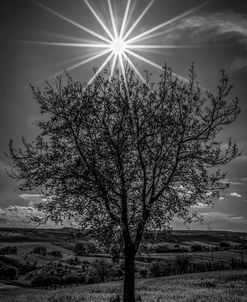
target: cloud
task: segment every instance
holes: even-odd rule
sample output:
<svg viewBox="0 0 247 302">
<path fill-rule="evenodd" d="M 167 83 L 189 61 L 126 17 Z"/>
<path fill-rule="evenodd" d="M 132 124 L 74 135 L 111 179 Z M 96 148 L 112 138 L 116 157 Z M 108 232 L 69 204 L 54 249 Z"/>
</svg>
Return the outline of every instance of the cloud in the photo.
<svg viewBox="0 0 247 302">
<path fill-rule="evenodd" d="M 39 210 L 34 206 L 38 203 L 43 202 L 48 199 L 41 196 L 43 195 L 35 194 L 22 194 L 19 196 L 29 202 L 27 206 L 11 205 L 5 208 L 0 208 L 0 227 L 40 227 L 32 219 L 35 217 L 40 219 L 45 218 L 45 213 Z M 71 219 L 65 218 L 62 223 L 63 224 L 58 223 L 58 225 L 49 219 L 45 224 L 39 225 L 43 228 L 58 228 L 66 226 L 78 226 L 75 221 Z"/>
<path fill-rule="evenodd" d="M 240 231 L 245 231 L 247 228 L 247 220 L 245 217 L 237 215 L 236 216 L 218 211 L 213 211 L 215 212 L 200 213 L 203 219 L 202 223 L 196 222 L 194 222 L 185 226 L 183 222 L 180 220 L 175 220 L 172 224 L 173 228 L 176 229 L 183 229 L 186 227 L 187 229 L 206 230 L 219 230 Z"/>
<path fill-rule="evenodd" d="M 203 213 L 201 214 L 206 221 L 208 221 L 218 219 L 226 219 L 235 220 L 244 219 L 244 217 L 241 217 L 228 214 L 221 212 L 206 212 L 208 213 Z"/>
<path fill-rule="evenodd" d="M 237 180 L 239 179 L 233 180 L 227 179 L 223 179 L 221 182 L 221 183 L 226 184 L 241 186 L 245 186 L 247 184 L 242 181 Z"/>
<path fill-rule="evenodd" d="M 211 42 L 215 45 L 219 44 L 227 46 L 235 46 L 236 43 L 243 46 L 246 51 L 247 47 L 247 22 L 246 15 L 239 13 L 225 10 L 225 11 L 215 13 L 200 15 L 196 15 L 184 18 L 173 25 L 173 30 L 175 27 L 176 33 L 168 35 L 168 40 L 179 41 L 183 41 L 185 37 L 197 42 L 194 44 L 205 44 L 205 47 L 207 42 Z M 231 67 L 232 71 L 236 71 L 247 68 L 247 56 L 237 56 L 233 61 Z"/>
<path fill-rule="evenodd" d="M 241 198 L 242 196 L 242 195 L 236 192 L 232 192 L 231 194 L 230 192 L 230 196 L 238 198 Z"/>
<path fill-rule="evenodd" d="M 199 202 L 195 205 L 191 207 L 194 208 L 199 208 L 197 209 L 209 208 L 211 205 L 200 202 Z"/>
<path fill-rule="evenodd" d="M 21 206 L 13 205 L 15 206 L 10 206 L 6 208 L 0 208 L 0 227 L 25 227 L 23 228 L 32 227 L 53 228 L 59 228 L 63 226 L 71 226 L 73 222 L 67 219 L 64 220 L 62 225 L 60 224 L 56 224 L 52 221 L 48 220 L 45 225 L 38 225 L 34 222 L 32 221 L 31 217 L 44 218 L 45 214 L 40 211 L 38 211 L 35 207 L 29 206 Z"/>
<path fill-rule="evenodd" d="M 243 155 L 241 155 L 237 157 L 232 161 L 234 162 L 246 162 L 247 161 L 247 157 L 244 153 Z M 244 151 L 246 152 L 245 149 Z"/>
<path fill-rule="evenodd" d="M 247 67 L 247 57 L 239 57 L 235 58 L 233 62 L 231 67 L 232 71 L 237 71 L 242 69 L 246 69 Z"/>
<path fill-rule="evenodd" d="M 219 197 L 219 200 L 224 200 L 224 197 Z"/>
<path fill-rule="evenodd" d="M 215 37 L 215 31 L 219 35 L 226 35 L 231 38 L 236 38 L 238 42 L 243 45 L 247 48 L 247 21 L 246 16 L 236 13 L 228 11 L 214 13 L 206 15 L 198 15 L 189 17 L 182 20 L 178 26 L 184 29 L 189 29 L 192 31 L 192 35 L 198 35 L 202 33 L 208 33 L 208 38 Z M 205 38 L 205 36 L 202 37 Z"/>
<path fill-rule="evenodd" d="M 30 200 L 38 198 L 38 199 L 42 199 L 42 196 L 44 195 L 38 194 L 22 194 L 18 196 L 21 197 L 21 198 L 29 201 Z"/>
<path fill-rule="evenodd" d="M 4 162 L 0 160 L 0 171 L 5 174 L 7 173 L 5 172 L 7 168 L 8 171 L 11 167 L 7 164 Z"/>
<path fill-rule="evenodd" d="M 39 203 L 42 202 L 46 201 L 46 199 L 44 195 L 38 194 L 23 194 L 19 195 L 19 197 L 27 201 L 28 201 L 29 205 L 33 207 L 34 205 Z"/>
<path fill-rule="evenodd" d="M 35 208 L 31 206 L 18 206 L 14 205 L 16 206 L 10 206 L 4 209 L 0 208 L 0 225 L 4 226 L 13 227 L 13 226 L 18 227 L 27 227 L 34 226 L 34 224 L 31 220 L 31 217 L 36 217 L 43 218 L 44 214 Z"/>
</svg>

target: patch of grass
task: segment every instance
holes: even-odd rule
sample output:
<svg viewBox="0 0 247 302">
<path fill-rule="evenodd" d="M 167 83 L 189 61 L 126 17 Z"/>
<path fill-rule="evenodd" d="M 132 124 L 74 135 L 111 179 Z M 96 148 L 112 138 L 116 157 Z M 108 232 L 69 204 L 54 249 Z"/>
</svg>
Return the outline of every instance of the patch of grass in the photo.
<svg viewBox="0 0 247 302">
<path fill-rule="evenodd" d="M 143 302 L 206 302 L 247 302 L 247 269 L 240 271 L 227 271 L 185 275 L 177 276 L 163 277 L 152 279 L 138 280 L 136 288 L 136 294 L 141 296 Z M 122 292 L 122 282 L 113 282 L 111 283 L 82 286 L 50 291 L 42 290 L 28 290 L 26 294 L 24 288 L 22 292 L 12 291 L 12 295 L 6 296 L 1 296 L 0 290 L 0 302 L 64 302 L 109 302 L 111 297 Z"/>
</svg>

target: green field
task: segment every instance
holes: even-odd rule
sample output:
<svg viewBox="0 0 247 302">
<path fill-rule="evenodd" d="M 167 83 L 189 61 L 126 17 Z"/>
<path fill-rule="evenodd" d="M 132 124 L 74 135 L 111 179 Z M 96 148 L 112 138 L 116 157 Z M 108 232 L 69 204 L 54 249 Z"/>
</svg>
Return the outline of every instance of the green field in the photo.
<svg viewBox="0 0 247 302">
<path fill-rule="evenodd" d="M 136 294 L 141 296 L 143 302 L 220 302 L 242 302 L 247 301 L 247 270 L 229 271 L 215 272 L 199 274 L 192 274 L 157 278 L 153 279 L 139 280 L 136 287 Z M 110 298 L 118 293 L 121 294 L 121 282 L 109 283 L 93 285 L 88 285 L 56 290 L 42 290 L 11 288 L 5 288 L 0 286 L 0 302 L 6 302 L 81 302 L 85 301 L 90 302 L 109 302 Z"/>
</svg>

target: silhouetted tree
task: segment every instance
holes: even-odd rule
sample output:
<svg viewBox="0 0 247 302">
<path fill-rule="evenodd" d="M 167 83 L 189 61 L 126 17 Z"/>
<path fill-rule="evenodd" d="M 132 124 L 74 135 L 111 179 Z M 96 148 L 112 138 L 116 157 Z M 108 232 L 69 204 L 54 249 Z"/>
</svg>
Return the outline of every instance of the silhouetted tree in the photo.
<svg viewBox="0 0 247 302">
<path fill-rule="evenodd" d="M 22 191 L 41 189 L 41 194 L 46 195 L 46 202 L 39 203 L 38 208 L 46 213 L 46 217 L 56 222 L 61 221 L 66 217 L 75 219 L 85 229 L 90 229 L 104 242 L 117 242 L 123 245 L 125 274 L 123 301 L 134 302 L 135 257 L 140 245 L 145 229 L 167 229 L 175 215 L 189 222 L 193 218 L 197 203 L 210 203 L 219 191 L 228 186 L 220 180 L 225 176 L 220 171 L 212 168 L 228 163 L 238 155 L 237 146 L 229 140 L 225 145 L 221 141 L 220 133 L 223 127 L 233 122 L 239 113 L 237 98 L 229 101 L 228 96 L 232 88 L 224 71 L 215 93 L 201 90 L 196 83 L 196 75 L 191 67 L 188 83 L 178 79 L 166 65 L 159 81 L 156 85 L 151 83 L 147 74 L 147 85 L 138 80 L 130 69 L 126 71 L 126 77 L 121 76 L 118 70 L 110 81 L 99 75 L 91 86 L 79 82 L 75 82 L 68 76 L 65 84 L 59 77 L 53 86 L 47 82 L 43 91 L 32 87 L 34 99 L 38 102 L 45 119 L 37 123 L 41 131 L 40 135 L 30 144 L 23 138 L 24 147 L 16 150 L 10 140 L 10 156 L 13 160 L 16 171 L 11 176 L 21 181 L 19 187 Z"/>
</svg>

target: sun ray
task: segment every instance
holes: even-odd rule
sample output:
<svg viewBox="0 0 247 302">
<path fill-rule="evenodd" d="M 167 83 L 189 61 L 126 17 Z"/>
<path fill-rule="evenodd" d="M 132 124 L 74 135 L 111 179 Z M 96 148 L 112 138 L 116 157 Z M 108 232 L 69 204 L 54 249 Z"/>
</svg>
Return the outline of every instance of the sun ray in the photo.
<svg viewBox="0 0 247 302">
<path fill-rule="evenodd" d="M 149 35 L 139 38 L 138 37 L 138 42 L 145 40 L 151 39 L 159 36 L 164 35 L 173 31 L 177 30 L 179 28 L 174 27 L 166 30 L 164 30 L 163 31 L 156 33 L 152 33 L 154 34 Z"/>
<path fill-rule="evenodd" d="M 114 41 L 114 38 L 110 31 L 108 29 L 103 22 L 96 12 L 88 1 L 89 0 L 84 0 L 84 1 L 92 13 L 100 24 L 112 41 L 113 39 Z"/>
<path fill-rule="evenodd" d="M 146 63 L 150 64 L 152 66 L 157 68 L 158 69 L 163 71 L 164 70 L 163 67 L 148 59 L 134 52 L 127 49 L 126 52 L 127 52 L 133 56 Z M 177 74 L 173 72 L 173 76 L 185 82 L 188 82 L 188 79 L 184 78 L 184 77 Z"/>
<path fill-rule="evenodd" d="M 159 65 L 148 59 L 134 52 L 129 50 L 130 49 L 126 49 L 126 52 L 135 57 L 153 66 L 154 67 L 159 68 L 157 69 L 163 70 L 163 68 Z"/>
<path fill-rule="evenodd" d="M 108 0 L 108 4 L 110 15 L 113 28 L 114 36 L 114 37 L 116 40 L 118 35 L 117 30 L 115 20 L 112 7 L 111 2 L 111 0 Z"/>
<path fill-rule="evenodd" d="M 63 39 L 69 40 L 74 43 L 90 43 L 95 44 L 100 42 L 94 40 L 81 38 L 70 35 L 67 35 L 59 33 L 52 32 L 50 31 L 48 32 L 44 30 L 39 30 L 38 33 L 42 35 L 48 36 L 57 39 Z"/>
<path fill-rule="evenodd" d="M 24 41 L 15 41 L 17 42 L 30 44 L 39 45 L 56 46 L 73 47 L 92 48 L 109 48 L 109 45 L 107 44 L 93 44 L 87 43 L 89 44 L 83 43 L 70 43 L 56 42 L 38 41 L 28 41 L 22 40 Z"/>
<path fill-rule="evenodd" d="M 41 4 L 38 2 L 34 0 L 31 0 L 33 3 L 47 11 L 63 20 L 71 24 L 84 31 L 89 33 L 94 36 L 108 43 L 112 42 L 108 39 L 104 37 L 103 37 L 97 33 L 72 20 L 51 9 L 46 6 Z"/>
<path fill-rule="evenodd" d="M 196 11 L 206 6 L 215 1 L 216 0 L 209 0 L 207 2 L 193 8 L 183 13 L 178 16 L 171 19 L 148 30 L 132 38 L 125 42 L 128 43 L 126 44 L 136 41 L 140 38 L 141 38 L 166 26 L 169 25 L 174 22 Z"/>
<path fill-rule="evenodd" d="M 129 100 L 129 93 L 127 80 L 125 70 L 123 60 L 123 58 L 120 54 L 119 58 L 120 66 L 122 73 L 122 75 L 123 77 L 126 90 L 126 92 Z M 130 105 L 131 107 L 131 104 Z"/>
<path fill-rule="evenodd" d="M 117 59 L 117 54 L 115 54 L 113 60 L 112 64 L 111 71 L 109 79 L 109 82 L 111 80 L 114 73 L 115 68 Z"/>
<path fill-rule="evenodd" d="M 144 10 L 134 23 L 124 36 L 123 40 L 126 40 L 131 33 L 136 27 L 139 23 L 150 8 L 154 2 L 156 0 L 152 0 Z"/>
<path fill-rule="evenodd" d="M 74 41 L 68 38 L 67 42 L 29 41 L 18 41 L 22 43 L 28 43 L 36 45 L 43 45 L 65 47 L 76 47 L 84 49 L 98 49 L 98 51 L 62 62 L 66 64 L 81 59 L 79 62 L 66 68 L 67 72 L 73 70 L 107 54 L 109 54 L 91 79 L 89 80 L 88 85 L 90 85 L 111 59 L 109 81 L 113 76 L 114 72 L 118 59 L 119 63 L 119 68 L 124 80 L 127 92 L 128 94 L 127 80 L 125 64 L 128 64 L 142 81 L 147 84 L 141 73 L 133 62 L 132 57 L 163 71 L 163 67 L 160 65 L 140 54 L 144 52 L 157 52 L 166 49 L 186 49 L 207 48 L 230 47 L 233 45 L 224 45 L 180 44 L 159 44 L 143 42 L 141 45 L 139 41 L 144 41 L 150 39 L 169 33 L 175 30 L 179 29 L 179 24 L 173 28 L 169 25 L 217 0 L 210 0 L 187 11 L 175 17 L 149 29 L 129 39 L 129 37 L 150 9 L 155 0 L 149 0 L 149 3 L 140 14 L 131 26 L 126 23 L 129 22 L 132 0 L 125 0 L 126 4 L 119 32 L 118 30 L 115 15 L 114 16 L 111 0 L 107 0 L 109 12 L 111 20 L 112 28 L 106 24 L 90 3 L 90 0 L 84 0 L 85 4 L 94 16 L 105 32 L 105 37 L 96 32 L 76 22 L 46 6 L 40 3 L 36 0 L 30 0 L 35 4 L 59 18 L 71 24 L 97 38 L 101 40 L 100 42 L 89 39 L 75 39 Z M 174 73 L 174 76 L 186 82 L 186 79 Z M 60 36 L 66 39 L 66 36 Z M 60 71 L 59 74 L 64 72 Z"/>
<path fill-rule="evenodd" d="M 223 44 L 217 45 L 187 45 L 183 44 L 179 45 L 144 45 L 134 44 L 136 45 L 131 44 L 133 45 L 128 45 L 127 44 L 126 49 L 184 49 L 189 48 L 187 49 L 204 48 L 213 48 L 226 47 L 230 47 L 233 45 L 221 45 Z"/>
<path fill-rule="evenodd" d="M 82 56 L 73 57 L 73 58 L 61 61 L 53 65 L 53 66 L 57 66 L 62 64 L 66 64 L 76 61 L 83 59 L 93 57 L 91 56 L 99 55 L 101 52 L 102 51 L 98 52 L 100 51 L 96 51 L 92 53 L 91 52 L 86 54 L 80 55 Z"/>
<path fill-rule="evenodd" d="M 99 51 L 95 52 L 89 54 L 86 54 L 79 56 L 66 60 L 61 61 L 52 65 L 52 67 L 58 66 L 63 64 L 67 64 L 72 62 L 87 58 L 87 57 L 91 57 L 93 55 L 98 55 L 99 53 Z M 52 78 L 54 78 L 58 76 L 63 74 L 66 70 L 66 68 L 64 68 L 64 69 L 50 75 L 44 79 L 40 80 L 37 84 L 38 84 L 42 83 L 45 79 L 48 80 Z"/>
<path fill-rule="evenodd" d="M 106 65 L 111 59 L 114 54 L 114 53 L 111 52 L 110 54 L 105 60 L 99 68 L 95 73 L 93 77 L 88 81 L 87 86 L 91 84 L 98 75 L 103 69 Z"/>
<path fill-rule="evenodd" d="M 132 0 L 128 0 L 126 7 L 124 16 L 120 32 L 119 39 L 122 40 L 122 37 L 124 33 L 124 31 L 126 24 L 127 19 L 130 7 L 131 1 Z"/>
<path fill-rule="evenodd" d="M 119 60 L 120 66 L 122 73 L 122 74 L 125 78 L 125 70 L 124 66 L 123 59 L 122 55 L 119 55 Z"/>
<path fill-rule="evenodd" d="M 146 81 L 136 67 L 126 54 L 124 53 L 123 55 L 125 59 L 129 64 L 131 67 L 139 77 L 146 85 L 147 83 Z"/>
<path fill-rule="evenodd" d="M 107 51 L 103 51 L 98 54 L 95 55 L 74 65 L 72 66 L 68 66 L 70 67 L 66 68 L 67 71 L 71 71 L 72 70 L 88 63 L 96 59 L 101 57 L 110 52 L 110 50 L 105 50 Z"/>
</svg>

